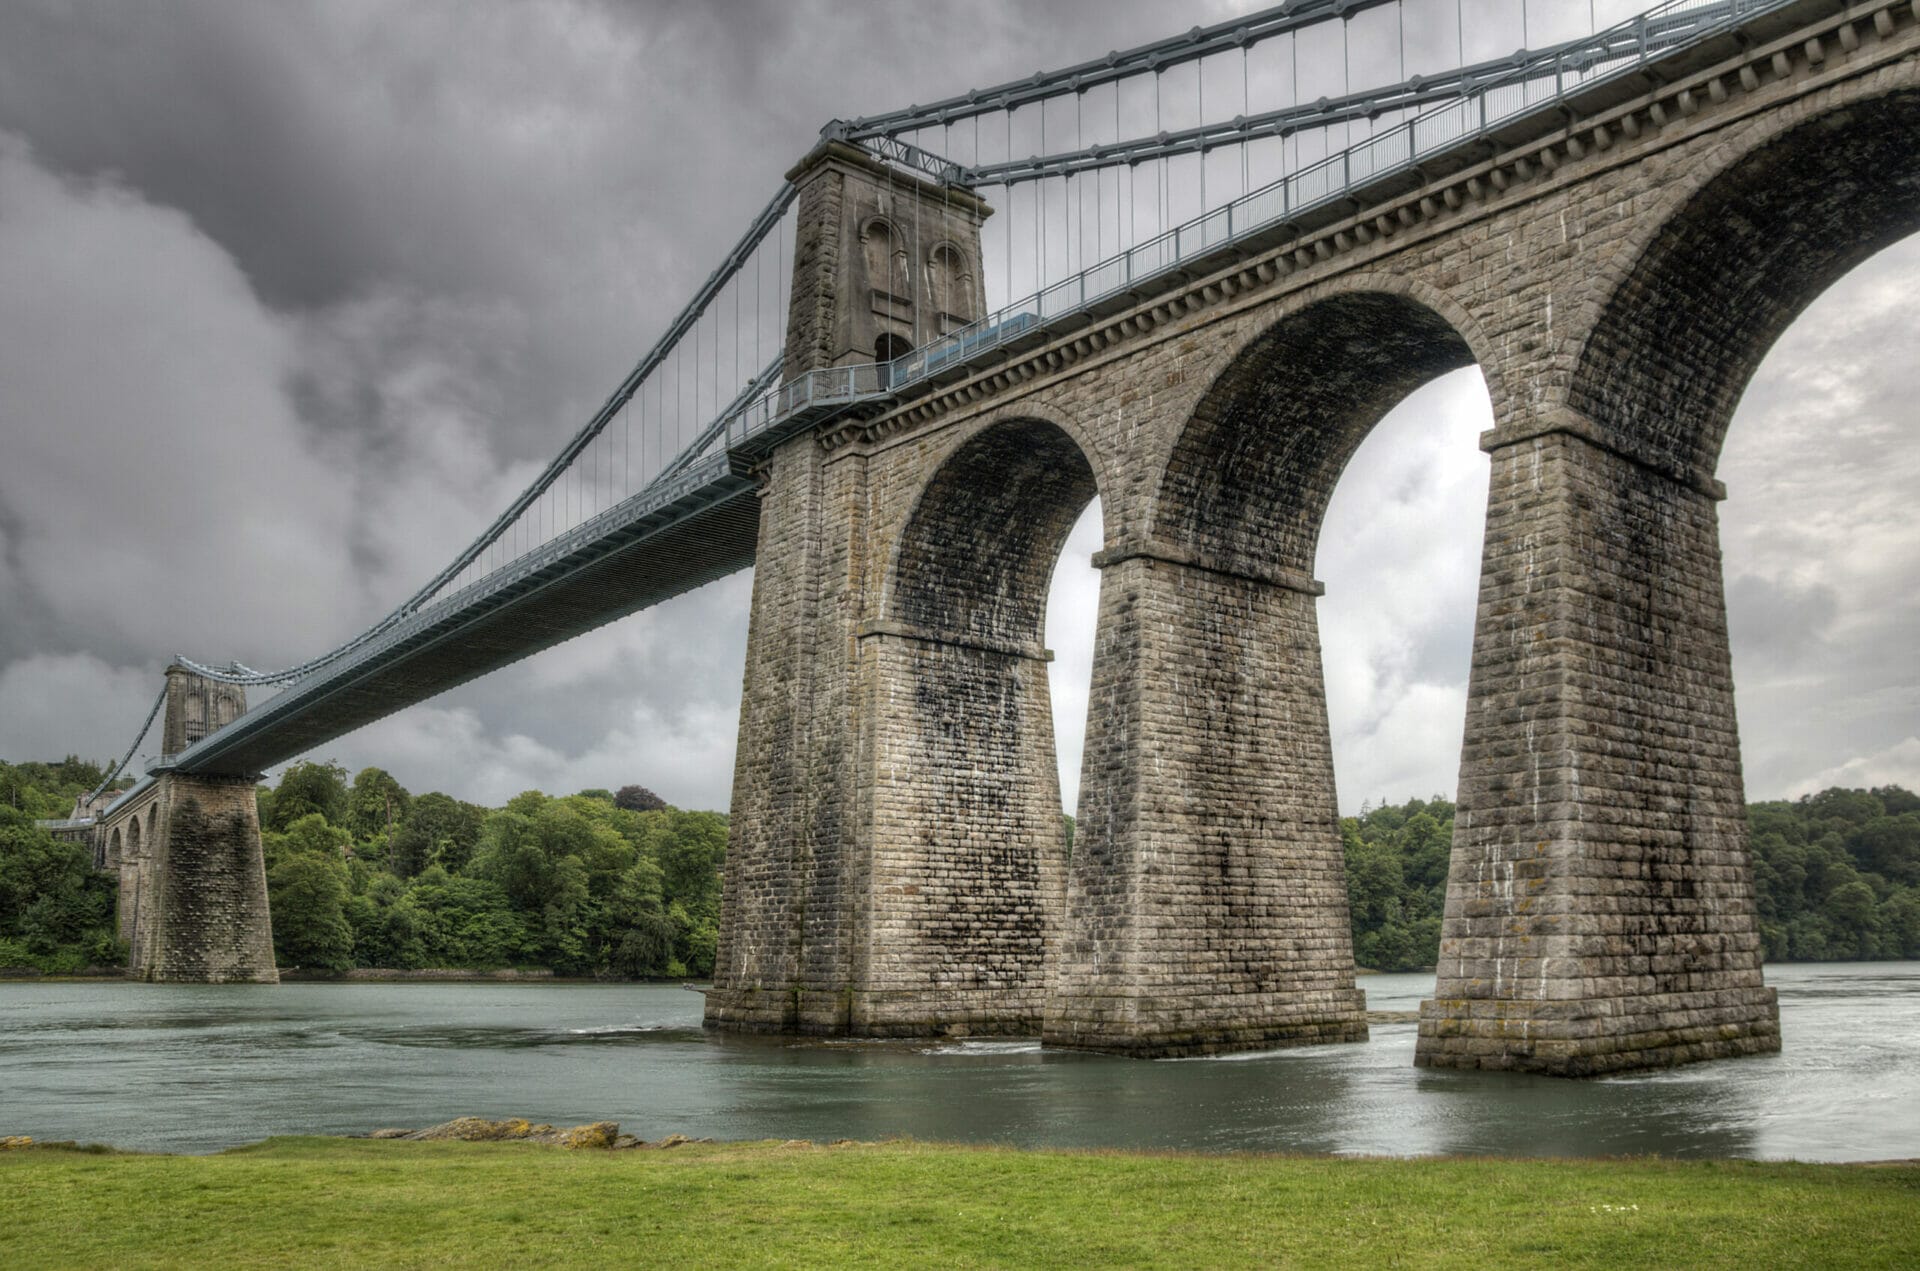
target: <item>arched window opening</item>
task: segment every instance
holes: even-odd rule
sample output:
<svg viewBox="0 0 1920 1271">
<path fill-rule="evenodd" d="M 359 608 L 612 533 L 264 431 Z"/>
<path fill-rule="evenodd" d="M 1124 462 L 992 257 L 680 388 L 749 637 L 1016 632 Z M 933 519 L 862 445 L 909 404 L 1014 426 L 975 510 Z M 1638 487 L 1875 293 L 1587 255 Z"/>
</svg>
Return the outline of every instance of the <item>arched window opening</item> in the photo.
<svg viewBox="0 0 1920 1271">
<path fill-rule="evenodd" d="M 961 251 L 952 243 L 941 243 L 934 248 L 928 260 L 929 293 L 933 306 L 933 319 L 937 333 L 944 335 L 976 320 L 979 316 L 975 299 L 976 283 Z"/>
<path fill-rule="evenodd" d="M 876 302 L 892 301 L 904 304 L 911 304 L 912 294 L 905 238 L 884 220 L 874 219 L 863 228 L 860 235 L 869 284 Z"/>
</svg>

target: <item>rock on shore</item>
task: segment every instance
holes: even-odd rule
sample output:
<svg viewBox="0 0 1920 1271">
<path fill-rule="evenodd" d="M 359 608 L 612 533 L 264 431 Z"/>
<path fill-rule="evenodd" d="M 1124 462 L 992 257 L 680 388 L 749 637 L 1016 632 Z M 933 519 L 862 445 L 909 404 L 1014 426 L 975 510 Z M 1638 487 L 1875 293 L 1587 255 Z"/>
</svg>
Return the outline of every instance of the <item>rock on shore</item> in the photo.
<svg viewBox="0 0 1920 1271">
<path fill-rule="evenodd" d="M 552 1145 L 570 1149 L 598 1149 L 621 1150 L 646 1147 L 667 1148 L 690 1142 L 707 1142 L 674 1133 L 652 1145 L 631 1135 L 622 1135 L 616 1122 L 602 1121 L 571 1127 L 556 1127 L 545 1123 L 536 1124 L 520 1118 L 492 1121 L 476 1117 L 460 1117 L 433 1127 L 417 1130 L 390 1128 L 375 1130 L 368 1137 L 375 1139 L 409 1141 L 524 1142 Z"/>
</svg>

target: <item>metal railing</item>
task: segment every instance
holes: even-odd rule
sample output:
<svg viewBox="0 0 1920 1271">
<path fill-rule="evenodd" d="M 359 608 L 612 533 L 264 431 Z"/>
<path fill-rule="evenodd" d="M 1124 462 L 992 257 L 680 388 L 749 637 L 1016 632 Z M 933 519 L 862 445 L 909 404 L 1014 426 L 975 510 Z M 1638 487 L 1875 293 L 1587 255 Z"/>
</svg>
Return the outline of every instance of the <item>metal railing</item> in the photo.
<svg viewBox="0 0 1920 1271">
<path fill-rule="evenodd" d="M 897 388 L 1022 337 L 1031 327 L 1067 317 L 1237 241 L 1335 203 L 1357 187 L 1412 170 L 1419 161 L 1483 135 L 1501 123 L 1565 100 L 1571 93 L 1644 67 L 1650 61 L 1796 0 L 1671 0 L 1663 5 L 1573 45 L 1539 63 L 1530 62 L 1452 102 L 1437 106 L 1313 165 L 1297 171 L 995 311 L 979 321 L 891 363 L 886 382 Z"/>
</svg>

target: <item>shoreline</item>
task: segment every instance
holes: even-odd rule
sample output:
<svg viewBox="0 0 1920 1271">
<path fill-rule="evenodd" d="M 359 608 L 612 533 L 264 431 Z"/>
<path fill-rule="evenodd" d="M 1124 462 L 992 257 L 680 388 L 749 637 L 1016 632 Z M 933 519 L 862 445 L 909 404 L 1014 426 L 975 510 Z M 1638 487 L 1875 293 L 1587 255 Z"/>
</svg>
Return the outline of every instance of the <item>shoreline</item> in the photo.
<svg viewBox="0 0 1920 1271">
<path fill-rule="evenodd" d="M 1092 1159 L 1125 1158 L 1219 1162 L 1287 1162 L 1421 1164 L 1506 1164 L 1533 1167 L 1615 1164 L 1659 1165 L 1684 1169 L 1730 1165 L 1845 1170 L 1920 1170 L 1920 1157 L 1894 1157 L 1839 1161 L 1743 1156 L 1676 1158 L 1658 1154 L 1526 1155 L 1458 1153 L 1392 1154 L 1150 1147 L 1036 1146 L 892 1135 L 872 1140 L 752 1137 L 724 1140 L 672 1132 L 651 1141 L 620 1133 L 617 1121 L 596 1121 L 565 1127 L 513 1118 L 499 1121 L 463 1117 L 415 1131 L 389 1127 L 333 1134 L 275 1134 L 207 1152 L 152 1151 L 77 1140 L 39 1140 L 0 1133 L 0 1161 L 15 1153 L 65 1153 L 145 1159 L 204 1160 L 299 1144 L 458 1144 L 471 1147 L 533 1147 L 593 1155 L 641 1150 L 657 1152 L 689 1147 L 769 1151 L 908 1150 Z"/>
</svg>

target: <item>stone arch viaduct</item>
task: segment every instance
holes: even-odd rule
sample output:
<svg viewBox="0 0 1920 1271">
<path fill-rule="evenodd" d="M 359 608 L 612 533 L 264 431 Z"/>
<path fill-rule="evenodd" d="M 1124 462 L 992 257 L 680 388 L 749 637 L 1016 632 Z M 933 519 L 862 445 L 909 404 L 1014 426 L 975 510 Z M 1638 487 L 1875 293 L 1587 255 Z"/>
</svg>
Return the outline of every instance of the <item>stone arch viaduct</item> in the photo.
<svg viewBox="0 0 1920 1271">
<path fill-rule="evenodd" d="M 1502 115 L 1458 82 L 1479 123 L 1407 158 L 1311 200 L 1280 204 L 1176 251 L 1069 309 L 988 317 L 980 229 L 994 210 L 961 184 L 930 185 L 834 131 L 795 168 L 719 280 L 791 213 L 796 227 L 782 357 L 641 490 L 486 571 L 474 561 L 572 470 L 724 285 L 711 283 L 533 487 L 416 597 L 330 654 L 277 674 L 183 663 L 168 671 L 165 757 L 86 826 L 122 876 L 122 920 L 143 977 L 199 981 L 275 979 L 254 775 L 374 719 L 749 563 L 755 575 L 711 1028 L 820 1034 L 1037 1034 L 1049 1045 L 1156 1057 L 1365 1037 L 1350 941 L 1312 571 L 1328 499 L 1364 437 L 1393 405 L 1436 374 L 1477 365 L 1493 402 L 1489 494 L 1454 840 L 1436 992 L 1420 1013 L 1418 1063 L 1584 1075 L 1778 1049 L 1777 1006 L 1762 981 L 1717 533 L 1717 457 L 1737 400 L 1765 351 L 1812 297 L 1874 251 L 1920 228 L 1920 0 L 1674 0 L 1661 21 L 1711 17 L 1702 37 L 1654 48 L 1640 19 L 1587 48 L 1639 48 L 1621 69 Z M 1071 524 L 1096 495 L 1104 513 L 1099 610 L 1076 842 L 1063 835 L 1042 623 L 1046 586 Z M 1344 20 L 1346 1 L 1268 11 L 1263 21 Z M 240 683 L 287 686 L 248 713 Z M 1175 39 L 1231 41 L 1231 26 Z"/>
<path fill-rule="evenodd" d="M 1386 410 L 1436 374 L 1477 364 L 1493 401 L 1490 488 L 1456 827 L 1437 991 L 1420 1016 L 1418 1063 L 1582 1075 L 1778 1049 L 1777 1007 L 1761 976 L 1717 535 L 1715 461 L 1736 401 L 1769 345 L 1824 286 L 1920 224 L 1920 4 L 1805 5 L 1797 28 L 1511 138 L 1300 241 L 1249 246 L 1211 271 L 1094 314 L 1083 328 L 873 417 L 788 441 L 766 462 L 720 955 L 706 1018 L 723 1029 L 898 1035 L 1040 1033 L 1046 1044 L 1159 1056 L 1365 1037 L 1364 1001 L 1355 987 L 1311 571 L 1323 514 L 1347 460 Z M 878 179 L 829 144 L 804 163 L 788 374 L 862 347 L 866 292 L 846 275 L 862 200 L 923 201 L 920 216 L 954 215 L 951 197 Z M 1096 494 L 1104 510 L 1099 615 L 1076 840 L 1069 853 L 1059 815 L 1042 627 L 1047 580 L 1071 524 Z"/>
</svg>

